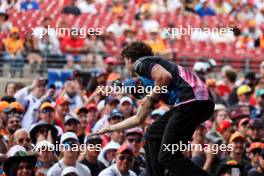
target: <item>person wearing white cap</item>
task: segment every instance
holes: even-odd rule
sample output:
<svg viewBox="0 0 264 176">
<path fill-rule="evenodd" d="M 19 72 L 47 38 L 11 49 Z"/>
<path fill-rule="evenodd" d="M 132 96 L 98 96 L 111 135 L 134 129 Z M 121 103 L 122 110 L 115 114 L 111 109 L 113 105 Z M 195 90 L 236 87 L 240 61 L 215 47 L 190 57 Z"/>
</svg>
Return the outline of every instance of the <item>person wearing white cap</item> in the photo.
<svg viewBox="0 0 264 176">
<path fill-rule="evenodd" d="M 36 175 L 41 174 L 39 173 L 46 175 L 48 171 L 56 161 L 55 152 L 55 146 L 49 141 L 47 140 L 43 140 L 39 142 L 38 141 L 34 149 L 36 151 L 37 151 L 39 155 L 38 156 L 37 166 L 38 166 L 36 171 Z"/>
<path fill-rule="evenodd" d="M 131 117 L 133 114 L 133 102 L 131 98 L 126 96 L 124 98 L 123 96 L 120 100 L 120 103 L 119 108 L 121 112 L 122 112 L 125 119 Z"/>
<path fill-rule="evenodd" d="M 62 176 L 80 176 L 79 171 L 74 167 L 66 167 L 63 171 L 61 175 Z"/>
<path fill-rule="evenodd" d="M 79 175 L 77 176 L 91 176 L 91 173 L 89 168 L 77 161 L 79 152 L 79 142 L 78 138 L 75 133 L 71 132 L 66 132 L 61 136 L 60 143 L 60 149 L 63 155 L 62 159 L 60 160 L 54 165 L 50 168 L 47 174 L 47 176 L 60 176 L 65 168 L 70 167 L 74 167 L 79 171 Z"/>
</svg>

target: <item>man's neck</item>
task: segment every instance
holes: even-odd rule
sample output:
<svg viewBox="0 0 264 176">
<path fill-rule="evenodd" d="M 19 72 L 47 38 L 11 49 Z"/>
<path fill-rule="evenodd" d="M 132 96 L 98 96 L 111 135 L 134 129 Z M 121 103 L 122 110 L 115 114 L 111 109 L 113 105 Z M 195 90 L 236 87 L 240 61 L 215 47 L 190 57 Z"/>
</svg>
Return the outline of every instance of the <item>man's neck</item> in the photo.
<svg viewBox="0 0 264 176">
<path fill-rule="evenodd" d="M 97 157 L 93 157 L 87 154 L 85 158 L 87 158 L 85 159 L 91 163 L 96 164 L 97 162 Z"/>
<path fill-rule="evenodd" d="M 74 158 L 63 158 L 63 163 L 67 166 L 75 166 L 76 164 L 76 162 Z"/>
<path fill-rule="evenodd" d="M 231 158 L 239 163 L 242 161 L 242 155 L 240 154 L 231 153 L 230 156 Z"/>
</svg>

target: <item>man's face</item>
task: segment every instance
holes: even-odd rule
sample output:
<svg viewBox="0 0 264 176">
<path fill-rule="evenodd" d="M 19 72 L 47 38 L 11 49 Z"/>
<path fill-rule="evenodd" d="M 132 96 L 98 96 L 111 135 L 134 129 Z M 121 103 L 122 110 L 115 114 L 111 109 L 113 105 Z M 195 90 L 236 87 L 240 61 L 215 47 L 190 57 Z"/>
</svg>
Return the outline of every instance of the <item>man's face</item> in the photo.
<svg viewBox="0 0 264 176">
<path fill-rule="evenodd" d="M 125 58 L 125 62 L 127 70 L 130 70 L 128 71 L 132 72 L 133 68 L 132 60 L 128 58 Z"/>
<path fill-rule="evenodd" d="M 74 120 L 71 120 L 65 124 L 65 131 L 68 132 L 73 132 L 77 134 L 78 130 L 79 126 L 80 128 L 80 123 Z"/>
<path fill-rule="evenodd" d="M 78 114 L 78 116 L 80 120 L 80 123 L 82 124 L 80 124 L 82 128 L 86 128 L 88 120 L 87 122 L 87 112 L 85 111 L 80 111 Z"/>
<path fill-rule="evenodd" d="M 133 155 L 129 152 L 124 152 L 122 153 L 117 155 L 116 157 L 116 161 L 118 169 L 121 173 L 125 173 L 129 171 L 129 169 L 131 169 L 133 165 L 133 161 L 134 159 Z"/>
<path fill-rule="evenodd" d="M 31 139 L 28 133 L 24 131 L 22 131 L 15 137 L 14 141 L 15 145 L 19 145 L 24 147 L 27 151 L 31 150 Z"/>
<path fill-rule="evenodd" d="M 222 122 L 223 120 L 228 119 L 229 119 L 229 117 L 228 113 L 224 110 L 219 110 L 219 112 L 217 112 L 216 119 L 216 121 L 218 124 Z"/>
<path fill-rule="evenodd" d="M 13 117 L 9 117 L 7 121 L 7 128 L 9 132 L 10 133 L 12 134 L 17 130 L 21 128 L 21 121 L 18 117 L 14 116 Z"/>
<path fill-rule="evenodd" d="M 96 139 L 92 139 L 94 140 L 90 140 L 87 144 L 88 145 L 87 152 L 86 154 L 94 158 L 97 158 L 100 152 L 99 147 L 101 148 L 102 146 L 102 140 Z M 89 146 L 92 146 L 92 148 L 89 148 Z"/>
<path fill-rule="evenodd" d="M 239 138 L 235 139 L 234 139 L 232 143 L 233 147 L 232 153 L 233 152 L 236 154 L 243 154 L 245 146 L 244 147 L 245 141 L 243 139 Z"/>
<path fill-rule="evenodd" d="M 32 170 L 30 169 L 32 169 L 29 164 L 28 162 L 24 161 L 23 161 L 19 163 L 18 168 L 16 172 L 16 176 L 27 176 L 32 175 Z"/>
<path fill-rule="evenodd" d="M 250 139 L 256 140 L 260 139 L 261 135 L 261 129 L 256 127 L 251 127 L 253 128 L 249 128 L 249 136 L 252 138 Z"/>
<path fill-rule="evenodd" d="M 129 115 L 131 112 L 133 108 L 131 104 L 130 103 L 126 101 L 127 102 L 125 102 L 121 105 L 120 110 L 123 114 Z"/>
<path fill-rule="evenodd" d="M 144 143 L 143 136 L 139 134 L 132 134 L 127 136 L 126 137 L 126 142 L 130 144 L 134 147 L 135 151 L 135 153 L 138 153 L 140 150 L 144 145 Z"/>
<path fill-rule="evenodd" d="M 54 120 L 54 109 L 50 108 L 44 108 L 40 113 L 40 119 L 49 123 L 50 124 L 52 124 Z"/>
<path fill-rule="evenodd" d="M 67 158 L 71 158 L 72 159 L 77 160 L 78 155 L 79 151 L 79 142 L 74 139 L 67 139 L 69 140 L 65 140 L 63 143 L 64 149 L 62 150 L 63 152 L 63 156 Z"/>
<path fill-rule="evenodd" d="M 116 131 L 112 133 L 111 138 L 112 140 L 120 144 L 122 144 L 122 143 L 124 140 L 124 131 Z"/>
<path fill-rule="evenodd" d="M 47 127 L 41 127 L 37 130 L 36 134 L 36 138 L 37 140 L 40 135 L 41 135 L 46 139 L 47 139 L 49 130 Z"/>
<path fill-rule="evenodd" d="M 64 118 L 66 114 L 68 114 L 70 110 L 69 107 L 69 103 L 64 103 L 62 104 L 58 106 L 57 105 L 57 109 L 56 107 L 58 115 Z"/>
</svg>

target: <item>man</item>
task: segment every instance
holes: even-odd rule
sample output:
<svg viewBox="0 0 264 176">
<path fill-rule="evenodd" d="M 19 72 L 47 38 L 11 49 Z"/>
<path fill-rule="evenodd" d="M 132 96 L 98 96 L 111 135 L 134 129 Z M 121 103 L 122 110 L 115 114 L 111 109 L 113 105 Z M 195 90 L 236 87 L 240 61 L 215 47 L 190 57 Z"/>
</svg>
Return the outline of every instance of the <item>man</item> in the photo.
<svg viewBox="0 0 264 176">
<path fill-rule="evenodd" d="M 264 143 L 258 142 L 253 142 L 252 144 L 251 142 L 248 152 L 248 157 L 250 160 L 251 168 L 257 168 L 259 163 L 258 163 L 260 155 L 262 148 L 264 148 Z"/>
<path fill-rule="evenodd" d="M 55 110 L 54 107 L 51 103 L 47 102 L 44 102 L 40 107 L 39 117 L 40 121 L 43 121 L 48 123 L 49 124 L 53 125 L 54 123 L 55 113 L 54 114 Z M 58 131 L 58 135 L 62 135 L 63 131 L 62 132 L 62 128 L 57 125 L 54 125 L 57 129 Z"/>
<path fill-rule="evenodd" d="M 46 92 L 47 79 L 41 78 L 37 78 L 39 79 L 35 79 L 30 86 L 24 88 L 19 90 L 20 91 L 16 92 L 15 97 L 16 98 L 18 102 L 22 104 L 25 110 L 24 117 L 23 115 L 22 122 L 22 127 L 27 129 L 29 130 L 32 124 L 38 121 L 37 120 L 38 115 L 37 113 L 40 105 L 43 99 L 45 99 L 46 96 L 44 96 Z"/>
<path fill-rule="evenodd" d="M 264 149 L 262 149 L 260 155 L 258 162 L 259 160 L 259 164 L 257 168 L 253 168 L 248 172 L 248 176 L 263 176 L 264 172 Z"/>
<path fill-rule="evenodd" d="M 69 107 L 70 103 L 69 100 L 63 98 L 59 98 L 56 100 L 55 115 L 55 124 L 62 128 L 63 129 L 64 129 L 63 122 L 64 124 L 64 119 L 66 115 L 67 114 L 68 114 L 70 110 Z"/>
<path fill-rule="evenodd" d="M 131 117 L 129 116 L 133 115 L 133 102 L 131 98 L 126 96 L 127 97 L 123 97 L 120 99 L 120 103 L 119 108 L 122 113 L 123 114 L 125 119 Z"/>
<path fill-rule="evenodd" d="M 47 174 L 47 176 L 59 176 L 63 171 L 66 167 L 70 167 L 71 166 L 76 168 L 79 172 L 79 176 L 91 176 L 91 173 L 89 168 L 82 164 L 77 161 L 79 150 L 75 150 L 77 149 L 75 148 L 79 146 L 79 142 L 77 137 L 75 133 L 69 132 L 67 132 L 63 134 L 60 140 L 61 148 L 63 156 L 63 158 L 50 168 Z"/>
<path fill-rule="evenodd" d="M 130 129 L 126 131 L 125 135 L 126 139 L 126 143 L 130 145 L 134 148 L 134 152 L 135 158 L 134 164 L 131 170 L 137 174 L 137 175 L 141 175 L 141 174 L 145 173 L 146 162 L 144 156 L 141 151 L 144 145 L 144 138 L 143 140 L 144 134 L 143 129 L 136 127 L 131 129 Z"/>
<path fill-rule="evenodd" d="M 11 108 L 12 109 L 7 109 L 9 110 L 5 111 L 7 114 L 7 130 L 9 134 L 9 135 L 13 135 L 15 132 L 17 130 L 21 128 L 21 115 L 18 113 L 17 112 L 15 109 Z"/>
<path fill-rule="evenodd" d="M 259 119 L 250 119 L 249 122 L 248 129 L 249 127 L 248 134 L 248 143 L 257 142 L 263 142 L 263 136 L 260 134 L 262 134 L 263 126 L 262 121 Z"/>
<path fill-rule="evenodd" d="M 235 133 L 231 135 L 229 143 L 230 144 L 232 145 L 232 149 L 229 155 L 228 157 L 227 155 L 226 161 L 231 160 L 235 160 L 238 164 L 242 166 L 243 170 L 243 174 L 246 174 L 250 168 L 250 165 L 247 160 L 243 159 L 243 155 L 245 151 L 246 148 L 245 147 L 246 139 L 244 135 L 237 131 Z"/>
<path fill-rule="evenodd" d="M 204 82 L 199 79 L 197 75 L 178 65 L 161 58 L 153 56 L 152 50 L 149 46 L 142 42 L 133 42 L 124 47 L 122 54 L 126 62 L 126 66 L 129 71 L 134 71 L 140 76 L 145 77 L 154 81 L 156 87 L 145 97 L 141 100 L 141 104 L 136 115 L 112 126 L 107 126 L 95 134 L 99 134 L 135 127 L 143 123 L 146 119 L 155 101 L 156 101 L 163 96 L 159 90 L 164 87 L 168 89 L 174 90 L 175 99 L 169 101 L 174 107 L 153 123 L 151 125 L 146 132 L 146 148 L 147 170 L 148 174 L 153 176 L 160 175 L 164 175 L 165 168 L 174 174 L 183 175 L 207 175 L 207 173 L 188 159 L 179 151 L 173 154 L 165 148 L 168 145 L 182 142 L 187 144 L 187 142 L 191 140 L 192 135 L 198 125 L 208 119 L 212 114 L 214 110 L 214 105 L 212 98 L 208 89 Z M 164 102 L 168 104 L 168 99 Z"/>
<path fill-rule="evenodd" d="M 116 157 L 116 164 L 110 166 L 104 170 L 98 175 L 101 176 L 110 176 L 123 175 L 132 176 L 136 176 L 136 175 L 133 171 L 129 170 L 133 167 L 134 153 L 133 147 L 127 144 L 124 144 L 118 149 Z"/>
<path fill-rule="evenodd" d="M 14 134 L 14 145 L 19 145 L 23 147 L 28 151 L 32 150 L 31 140 L 29 132 L 25 129 L 18 129 Z"/>
<path fill-rule="evenodd" d="M 99 161 L 98 160 L 98 156 L 101 148 L 102 142 L 102 138 L 101 140 L 100 136 L 90 136 L 92 137 L 86 136 L 85 141 L 84 141 L 87 147 L 87 152 L 86 150 L 85 158 L 80 162 L 83 164 L 87 166 L 91 171 L 91 176 L 96 176 L 105 168 L 103 164 Z"/>
</svg>

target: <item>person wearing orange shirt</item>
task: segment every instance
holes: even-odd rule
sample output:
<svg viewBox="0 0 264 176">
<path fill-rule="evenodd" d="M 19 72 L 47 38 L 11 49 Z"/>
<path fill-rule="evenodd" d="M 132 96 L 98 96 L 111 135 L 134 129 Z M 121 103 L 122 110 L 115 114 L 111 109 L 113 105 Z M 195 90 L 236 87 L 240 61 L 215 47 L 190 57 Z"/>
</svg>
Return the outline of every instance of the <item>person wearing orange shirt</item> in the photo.
<svg viewBox="0 0 264 176">
<path fill-rule="evenodd" d="M 10 66 L 10 76 L 13 77 L 15 76 L 17 70 L 18 71 L 20 72 L 20 77 L 23 77 L 23 71 L 24 59 L 22 56 L 23 46 L 23 42 L 20 38 L 19 33 L 19 29 L 15 27 L 11 29 L 10 32 L 9 36 L 4 40 L 5 50 L 6 50 L 5 59 L 9 62 Z"/>
<path fill-rule="evenodd" d="M 154 53 L 159 54 L 163 54 L 165 51 L 165 45 L 163 40 L 159 38 L 158 31 L 154 30 L 149 33 L 149 38 L 150 39 L 146 40 L 146 42 L 152 49 Z"/>
</svg>

